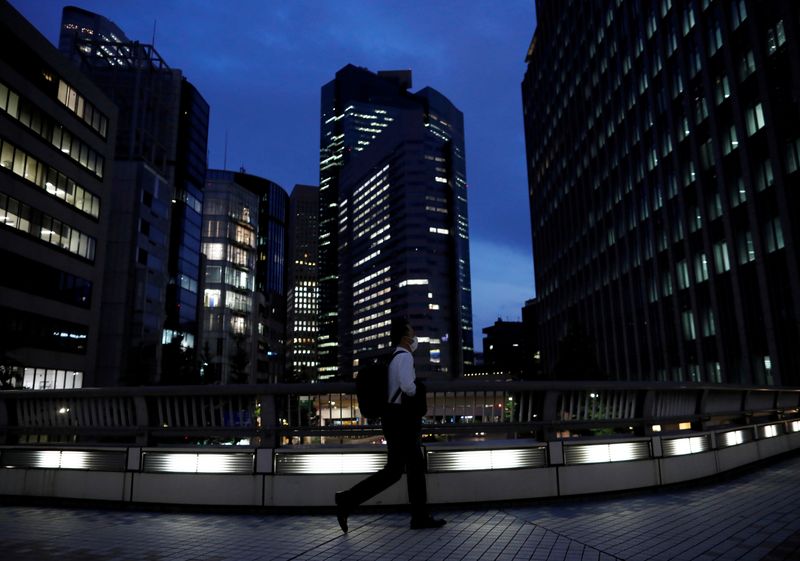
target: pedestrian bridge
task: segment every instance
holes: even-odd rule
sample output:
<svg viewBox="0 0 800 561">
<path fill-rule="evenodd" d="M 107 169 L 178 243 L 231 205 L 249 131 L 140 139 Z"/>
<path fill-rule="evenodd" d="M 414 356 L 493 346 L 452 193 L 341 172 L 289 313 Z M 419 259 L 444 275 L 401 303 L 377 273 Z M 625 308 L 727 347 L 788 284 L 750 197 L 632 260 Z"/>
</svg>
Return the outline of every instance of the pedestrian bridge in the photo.
<svg viewBox="0 0 800 561">
<path fill-rule="evenodd" d="M 251 386 L 196 386 L 0 392 L 0 495 L 137 503 L 279 507 L 332 506 L 334 490 L 346 488 L 383 465 L 386 458 L 379 427 L 361 418 L 352 383 L 255 385 Z M 655 487 L 705 478 L 800 448 L 800 389 L 720 385 L 582 382 L 560 383 L 479 381 L 429 382 L 428 411 L 424 426 L 429 502 L 442 505 L 550 498 Z M 366 504 L 405 504 L 405 485 L 396 485 Z"/>
</svg>

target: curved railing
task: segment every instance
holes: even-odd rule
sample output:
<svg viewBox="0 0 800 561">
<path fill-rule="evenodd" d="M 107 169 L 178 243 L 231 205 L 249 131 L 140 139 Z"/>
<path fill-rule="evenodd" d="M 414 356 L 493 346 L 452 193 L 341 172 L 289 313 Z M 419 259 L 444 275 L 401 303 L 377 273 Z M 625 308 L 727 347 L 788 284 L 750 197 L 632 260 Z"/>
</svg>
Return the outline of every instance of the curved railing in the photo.
<svg viewBox="0 0 800 561">
<path fill-rule="evenodd" d="M 256 446 L 272 448 L 297 443 L 318 442 L 357 443 L 362 437 L 380 434 L 378 426 L 361 417 L 352 383 L 152 387 L 0 392 L 0 444 L 34 443 L 39 441 L 91 444 L 124 444 L 153 445 L 184 442 L 197 445 L 248 440 Z M 749 386 L 599 382 L 517 382 L 511 381 L 428 381 L 428 413 L 425 419 L 427 433 L 441 440 L 452 440 L 482 432 L 509 437 L 533 437 L 545 440 L 577 435 L 630 434 L 642 435 L 690 428 L 696 430 L 795 417 L 800 409 L 800 388 L 753 387 Z"/>
<path fill-rule="evenodd" d="M 145 502 L 295 506 L 331 504 L 333 489 L 342 488 L 386 462 L 379 426 L 361 417 L 352 383 L 158 387 L 0 392 L 0 495 L 31 495 Z M 454 502 L 513 499 L 577 494 L 660 485 L 708 476 L 800 447 L 800 388 L 608 382 L 515 382 L 462 380 L 429 382 L 424 437 L 431 502 Z M 405 502 L 401 487 L 374 500 L 380 503 Z"/>
</svg>

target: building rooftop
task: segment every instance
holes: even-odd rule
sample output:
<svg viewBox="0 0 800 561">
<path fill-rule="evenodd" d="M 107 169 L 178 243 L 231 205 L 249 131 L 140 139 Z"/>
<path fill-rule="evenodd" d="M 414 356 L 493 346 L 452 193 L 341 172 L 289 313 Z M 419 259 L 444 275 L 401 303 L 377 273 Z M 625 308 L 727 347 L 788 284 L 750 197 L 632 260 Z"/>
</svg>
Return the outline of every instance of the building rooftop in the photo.
<svg viewBox="0 0 800 561">
<path fill-rule="evenodd" d="M 441 530 L 410 531 L 406 512 L 367 510 L 350 518 L 350 533 L 342 534 L 332 512 L 300 513 L 211 513 L 100 509 L 95 507 L 64 507 L 0 504 L 0 532 L 3 536 L 3 558 L 17 561 L 40 560 L 197 560 L 212 561 L 283 560 L 490 560 L 505 561 L 528 560 L 570 561 L 607 560 L 785 560 L 800 559 L 800 519 L 795 508 L 800 500 L 800 455 L 795 453 L 768 464 L 719 479 L 691 485 L 616 495 L 531 503 L 505 508 L 452 508 L 438 513 L 449 521 Z"/>
</svg>

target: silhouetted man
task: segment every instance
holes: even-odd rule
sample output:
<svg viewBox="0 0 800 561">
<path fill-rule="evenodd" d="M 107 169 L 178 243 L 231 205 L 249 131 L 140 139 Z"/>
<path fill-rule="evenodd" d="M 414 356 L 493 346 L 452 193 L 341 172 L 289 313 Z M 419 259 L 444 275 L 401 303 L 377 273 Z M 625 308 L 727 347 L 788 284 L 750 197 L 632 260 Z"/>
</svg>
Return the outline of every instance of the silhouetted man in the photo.
<svg viewBox="0 0 800 561">
<path fill-rule="evenodd" d="M 416 350 L 418 343 L 414 330 L 406 320 L 393 322 L 391 330 L 391 340 L 396 349 L 388 370 L 388 383 L 387 406 L 381 422 L 388 449 L 387 463 L 382 469 L 357 484 L 350 490 L 336 493 L 337 519 L 344 533 L 348 531 L 347 519 L 352 509 L 397 482 L 405 471 L 407 475 L 408 493 L 411 509 L 411 529 L 439 528 L 445 524 L 445 520 L 432 518 L 428 512 L 425 473 L 425 461 L 421 446 L 421 418 L 419 412 L 403 397 L 416 395 L 415 373 L 412 353 Z"/>
</svg>

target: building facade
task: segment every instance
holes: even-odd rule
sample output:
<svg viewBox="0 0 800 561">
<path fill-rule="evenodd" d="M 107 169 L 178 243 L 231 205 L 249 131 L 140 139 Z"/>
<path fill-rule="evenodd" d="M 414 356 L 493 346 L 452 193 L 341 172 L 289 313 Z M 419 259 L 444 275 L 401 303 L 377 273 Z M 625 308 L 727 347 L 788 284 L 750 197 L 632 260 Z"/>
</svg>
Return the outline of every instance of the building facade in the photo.
<svg viewBox="0 0 800 561">
<path fill-rule="evenodd" d="M 0 276 L 0 385 L 40 389 L 73 388 L 98 385 L 96 357 L 100 332 L 99 325 L 107 235 L 111 205 L 114 145 L 117 109 L 108 97 L 58 53 L 56 49 L 7 2 L 0 2 L 0 260 L 3 272 Z"/>
<path fill-rule="evenodd" d="M 448 99 L 430 87 L 411 94 L 411 71 L 372 72 L 349 65 L 338 72 L 335 80 L 323 87 L 321 176 L 320 195 L 320 379 L 333 373 L 345 380 L 356 373 L 365 360 L 389 349 L 391 319 L 405 317 L 413 324 L 421 342 L 416 357 L 417 372 L 427 376 L 458 377 L 472 360 L 471 285 L 470 281 L 463 115 Z M 335 373 L 328 350 L 336 348 Z M 331 306 L 334 280 L 336 305 Z"/>
<path fill-rule="evenodd" d="M 219 170 L 208 170 L 203 222 L 202 252 L 206 258 L 203 293 L 203 343 L 201 355 L 204 362 L 209 364 L 203 373 L 213 381 L 225 383 L 272 383 L 283 380 L 285 368 L 286 314 L 286 228 L 288 209 L 288 195 L 279 185 L 267 179 L 244 173 Z"/>
<path fill-rule="evenodd" d="M 286 366 L 286 286 L 287 268 L 286 264 L 288 215 L 289 211 L 289 196 L 281 186 L 267 179 L 239 172 L 235 177 L 237 184 L 244 186 L 256 193 L 259 199 L 258 206 L 256 247 L 257 251 L 255 285 L 256 292 L 263 297 L 259 304 L 256 381 L 260 383 L 273 383 L 284 378 Z"/>
<path fill-rule="evenodd" d="M 197 355 L 200 288 L 200 227 L 207 154 L 208 104 L 180 71 L 169 67 L 152 46 L 129 40 L 118 26 L 103 16 L 69 6 L 63 10 L 59 50 L 79 66 L 120 108 L 115 154 L 114 181 L 105 286 L 101 318 L 102 334 L 98 370 L 102 385 L 157 383 L 195 383 L 200 381 Z"/>
<path fill-rule="evenodd" d="M 256 239 L 258 224 L 259 194 L 237 181 L 242 174 L 219 170 L 208 170 L 203 211 L 202 252 L 205 256 L 205 268 L 203 296 L 202 335 L 203 345 L 201 356 L 204 363 L 205 383 L 252 383 L 256 382 L 259 327 L 259 300 L 256 289 L 256 262 L 257 258 Z"/>
<path fill-rule="evenodd" d="M 319 188 L 315 186 L 295 185 L 290 196 L 287 264 L 287 301 L 286 364 L 288 381 L 311 381 L 317 378 L 318 359 L 317 354 L 317 336 L 319 328 L 318 254 L 319 240 Z"/>
<path fill-rule="evenodd" d="M 531 370 L 531 366 L 528 361 L 530 353 L 525 335 L 524 322 L 506 321 L 499 318 L 494 325 L 483 328 L 483 349 L 484 359 L 483 366 L 487 369 L 493 369 L 507 371 L 512 377 L 521 378 Z"/>
<path fill-rule="evenodd" d="M 528 70 L 522 83 L 541 352 L 544 369 L 551 372 L 559 366 L 559 344 L 572 331 L 572 341 L 582 340 L 605 376 L 614 379 L 798 385 L 800 368 L 800 281 L 797 239 L 800 201 L 794 188 L 800 167 L 800 113 L 795 93 L 800 87 L 799 5 L 793 2 L 760 3 L 747 0 L 659 0 L 636 2 L 537 2 L 537 27 L 527 57 Z"/>
</svg>

